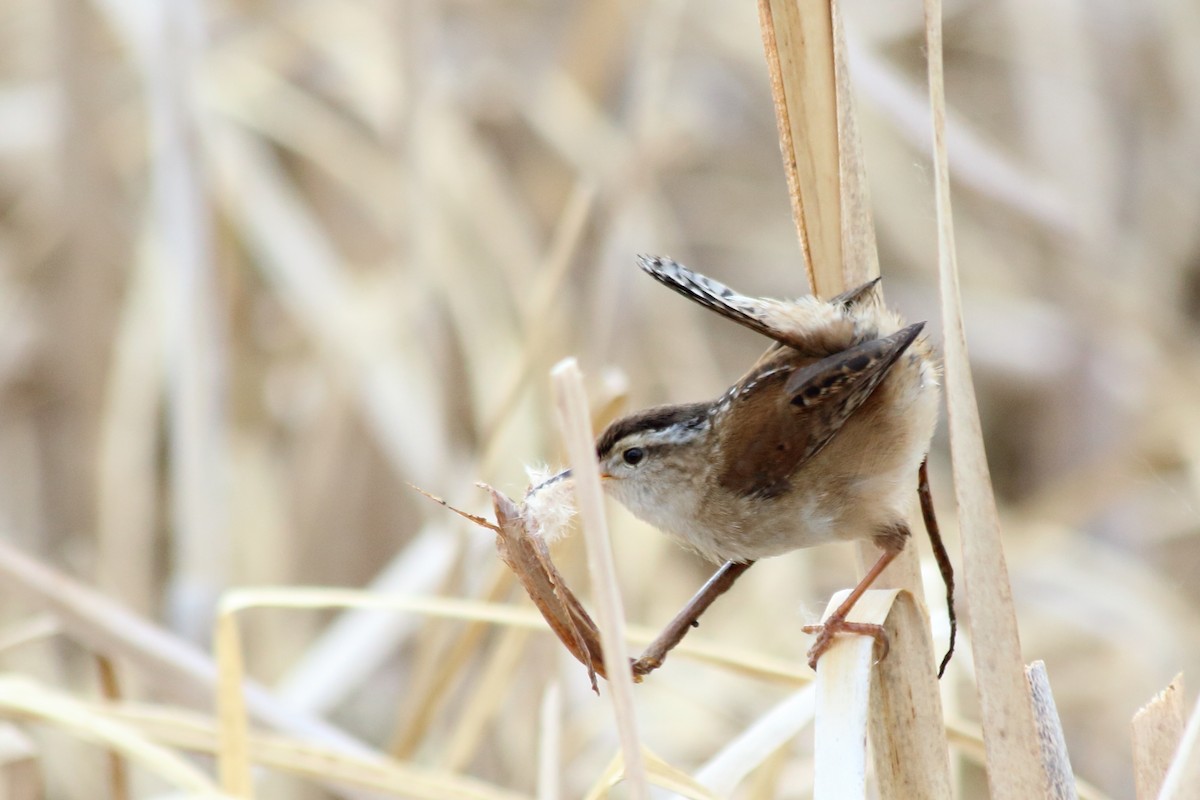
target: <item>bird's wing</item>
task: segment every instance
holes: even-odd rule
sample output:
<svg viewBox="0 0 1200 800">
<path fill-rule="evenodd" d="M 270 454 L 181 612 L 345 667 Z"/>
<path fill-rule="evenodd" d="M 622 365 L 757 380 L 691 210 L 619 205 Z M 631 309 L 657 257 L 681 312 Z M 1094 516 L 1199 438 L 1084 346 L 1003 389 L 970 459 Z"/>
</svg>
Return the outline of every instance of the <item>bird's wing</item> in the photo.
<svg viewBox="0 0 1200 800">
<path fill-rule="evenodd" d="M 731 405 L 722 415 L 717 473 L 721 485 L 738 495 L 771 498 L 786 491 L 795 472 L 822 449 L 875 390 L 891 368 L 919 334 L 925 323 L 917 323 L 889 336 L 869 341 L 821 359 L 788 369 L 764 370 L 758 380 L 743 379 L 724 400 Z"/>
</svg>

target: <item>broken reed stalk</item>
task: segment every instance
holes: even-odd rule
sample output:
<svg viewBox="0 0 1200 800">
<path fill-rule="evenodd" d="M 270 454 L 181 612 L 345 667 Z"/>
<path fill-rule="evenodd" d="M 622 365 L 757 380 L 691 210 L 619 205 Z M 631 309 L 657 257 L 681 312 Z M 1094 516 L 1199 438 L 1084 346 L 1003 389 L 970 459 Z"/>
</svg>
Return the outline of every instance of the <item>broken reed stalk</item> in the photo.
<svg viewBox="0 0 1200 800">
<path fill-rule="evenodd" d="M 1177 749 L 1165 776 L 1158 800 L 1195 800 L 1200 797 L 1200 699 L 1198 699 L 1182 735 Z"/>
<path fill-rule="evenodd" d="M 866 796 L 866 751 L 863 746 L 870 726 L 879 796 L 885 800 L 937 800 L 952 796 L 946 737 L 931 734 L 944 730 L 938 686 L 927 675 L 934 658 L 931 643 L 920 623 L 924 612 L 911 593 L 896 589 L 867 591 L 849 614 L 851 620 L 884 625 L 892 645 L 886 658 L 876 661 L 875 640 L 865 636 L 840 637 L 818 663 L 815 741 L 815 798 L 853 798 Z M 849 592 L 840 592 L 831 599 L 827 614 L 835 610 Z"/>
<path fill-rule="evenodd" d="M 1042 757 L 1042 763 L 1047 782 L 1047 797 L 1056 800 L 1077 800 L 1078 794 L 1061 724 L 1043 661 L 1038 660 L 1026 667 L 1026 676 L 1030 691 L 1038 733 L 1038 741 Z"/>
<path fill-rule="evenodd" d="M 1183 734 L 1185 719 L 1183 675 L 1179 673 L 1168 686 L 1135 714 L 1131 722 L 1135 786 L 1137 800 L 1155 800 L 1158 796 L 1172 760 Z"/>
</svg>

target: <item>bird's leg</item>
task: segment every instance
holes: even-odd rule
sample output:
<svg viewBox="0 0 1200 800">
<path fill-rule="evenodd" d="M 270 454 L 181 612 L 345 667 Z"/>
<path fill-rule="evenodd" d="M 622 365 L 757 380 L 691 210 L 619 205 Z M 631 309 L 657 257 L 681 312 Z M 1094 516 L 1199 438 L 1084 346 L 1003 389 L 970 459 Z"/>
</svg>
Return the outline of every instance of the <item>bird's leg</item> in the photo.
<svg viewBox="0 0 1200 800">
<path fill-rule="evenodd" d="M 682 640 L 690 628 L 698 626 L 698 619 L 716 599 L 730 588 L 739 576 L 755 562 L 736 563 L 731 561 L 725 563 L 704 585 L 651 643 L 639 658 L 632 662 L 632 670 L 635 681 L 640 681 L 642 677 L 661 666 L 668 652 Z"/>
<path fill-rule="evenodd" d="M 881 625 L 846 621 L 847 615 L 862 595 L 901 551 L 902 547 L 885 549 L 878 560 L 833 613 L 820 624 L 804 626 L 802 630 L 806 633 L 817 634 L 817 638 L 808 652 L 810 668 L 815 669 L 818 660 L 833 643 L 833 637 L 838 633 L 849 633 L 872 636 L 880 646 L 882 651 L 880 659 L 886 657 L 889 645 L 886 633 Z"/>
</svg>

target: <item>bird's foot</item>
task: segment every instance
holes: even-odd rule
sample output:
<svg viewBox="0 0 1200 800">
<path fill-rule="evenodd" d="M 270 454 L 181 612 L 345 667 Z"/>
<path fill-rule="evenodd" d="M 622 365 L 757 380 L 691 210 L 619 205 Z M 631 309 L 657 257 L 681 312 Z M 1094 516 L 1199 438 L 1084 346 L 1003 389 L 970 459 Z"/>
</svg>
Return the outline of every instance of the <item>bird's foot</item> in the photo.
<svg viewBox="0 0 1200 800">
<path fill-rule="evenodd" d="M 819 659 L 833 643 L 835 634 L 843 633 L 870 636 L 875 639 L 879 652 L 876 663 L 884 659 L 889 652 L 889 641 L 886 632 L 882 626 L 877 624 L 850 622 L 842 615 L 834 613 L 821 624 L 808 625 L 801 628 L 805 633 L 818 635 L 808 652 L 808 665 L 815 671 Z"/>
</svg>

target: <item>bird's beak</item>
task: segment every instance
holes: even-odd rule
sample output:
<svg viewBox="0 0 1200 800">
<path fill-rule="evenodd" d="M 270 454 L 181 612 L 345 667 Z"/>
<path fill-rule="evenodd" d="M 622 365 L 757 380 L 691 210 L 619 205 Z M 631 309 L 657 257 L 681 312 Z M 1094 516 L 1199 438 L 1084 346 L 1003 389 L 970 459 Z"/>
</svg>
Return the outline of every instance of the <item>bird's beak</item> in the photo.
<svg viewBox="0 0 1200 800">
<path fill-rule="evenodd" d="M 536 486 L 530 488 L 526 493 L 526 498 L 532 495 L 549 485 L 571 477 L 572 473 L 570 469 L 566 469 L 546 479 Z"/>
</svg>

